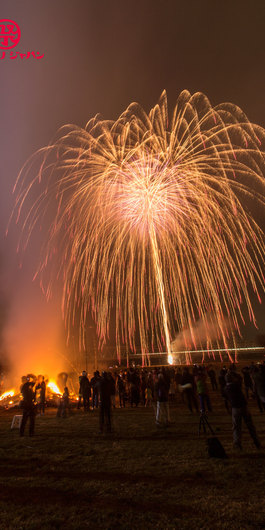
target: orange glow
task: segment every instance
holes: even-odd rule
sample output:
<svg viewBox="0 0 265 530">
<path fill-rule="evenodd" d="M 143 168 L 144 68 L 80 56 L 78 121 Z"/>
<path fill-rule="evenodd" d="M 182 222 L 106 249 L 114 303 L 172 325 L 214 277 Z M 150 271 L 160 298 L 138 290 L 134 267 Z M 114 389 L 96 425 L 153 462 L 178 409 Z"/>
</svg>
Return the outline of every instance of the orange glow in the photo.
<svg viewBox="0 0 265 530">
<path fill-rule="evenodd" d="M 48 388 L 54 393 L 59 395 L 63 395 L 62 394 L 59 389 L 55 382 L 53 381 L 49 381 L 48 385 L 47 383 L 47 388 Z"/>
<path fill-rule="evenodd" d="M 13 397 L 15 393 L 14 390 L 10 390 L 12 391 L 8 391 L 4 393 L 0 396 L 0 401 L 1 401 L 7 398 Z"/>
</svg>

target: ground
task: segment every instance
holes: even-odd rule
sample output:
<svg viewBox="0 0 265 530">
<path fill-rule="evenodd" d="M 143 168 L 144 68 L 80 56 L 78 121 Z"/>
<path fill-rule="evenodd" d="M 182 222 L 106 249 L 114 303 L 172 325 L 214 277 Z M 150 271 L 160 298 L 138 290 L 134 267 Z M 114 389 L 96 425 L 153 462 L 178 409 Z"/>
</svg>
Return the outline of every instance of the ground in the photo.
<svg viewBox="0 0 265 530">
<path fill-rule="evenodd" d="M 263 448 L 258 451 L 243 426 L 243 452 L 236 452 L 232 447 L 231 418 L 226 412 L 218 393 L 212 395 L 214 410 L 209 416 L 210 423 L 215 429 L 228 455 L 226 460 L 208 457 L 205 434 L 198 435 L 199 416 L 189 412 L 179 399 L 171 408 L 171 418 L 174 423 L 166 430 L 157 429 L 152 408 L 117 409 L 113 411 L 113 434 L 100 435 L 98 431 L 98 412 L 87 412 L 74 410 L 72 415 L 64 419 L 56 418 L 56 409 L 48 409 L 44 417 L 36 417 L 35 437 L 28 437 L 28 426 L 24 438 L 19 438 L 18 429 L 11 430 L 10 426 L 14 411 L 0 411 L 0 529 L 84 529 L 193 529 L 265 529 L 265 413 L 261 414 L 254 400 L 250 401 L 250 408 Z"/>
</svg>

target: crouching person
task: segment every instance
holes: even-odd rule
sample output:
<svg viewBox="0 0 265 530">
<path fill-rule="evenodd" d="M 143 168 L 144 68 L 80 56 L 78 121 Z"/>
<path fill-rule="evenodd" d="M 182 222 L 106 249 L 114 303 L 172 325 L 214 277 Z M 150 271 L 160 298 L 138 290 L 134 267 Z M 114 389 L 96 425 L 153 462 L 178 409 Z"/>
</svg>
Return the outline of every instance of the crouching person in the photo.
<svg viewBox="0 0 265 530">
<path fill-rule="evenodd" d="M 225 394 L 230 402 L 232 409 L 232 419 L 233 437 L 234 447 L 238 449 L 242 449 L 242 418 L 246 424 L 246 425 L 256 447 L 259 449 L 261 445 L 257 435 L 255 427 L 252 420 L 252 417 L 247 407 L 247 403 L 244 395 L 241 388 L 242 381 L 241 377 L 232 371 L 228 371 L 225 377 L 226 383 L 224 390 Z"/>
</svg>

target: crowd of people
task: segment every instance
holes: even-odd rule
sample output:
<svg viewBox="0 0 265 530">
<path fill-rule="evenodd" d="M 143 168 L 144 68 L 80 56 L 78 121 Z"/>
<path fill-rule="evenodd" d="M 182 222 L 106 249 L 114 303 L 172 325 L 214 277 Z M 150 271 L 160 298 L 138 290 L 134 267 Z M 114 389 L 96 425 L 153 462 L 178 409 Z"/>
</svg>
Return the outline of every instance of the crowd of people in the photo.
<svg viewBox="0 0 265 530">
<path fill-rule="evenodd" d="M 209 391 L 211 386 L 211 393 L 219 394 L 225 408 L 232 416 L 234 446 L 241 449 L 241 426 L 243 418 L 256 447 L 260 445 L 251 416 L 248 409 L 248 399 L 253 398 L 261 412 L 265 411 L 265 363 L 252 364 L 241 369 L 241 374 L 235 364 L 231 364 L 228 368 L 222 367 L 218 373 L 212 365 L 199 365 L 180 367 L 164 367 L 151 369 L 145 368 L 140 369 L 130 368 L 115 372 L 95 371 L 90 380 L 85 370 L 79 378 L 79 397 L 77 408 L 83 408 L 85 412 L 99 409 L 99 423 L 101 433 L 105 428 L 109 433 L 112 429 L 111 422 L 111 409 L 117 407 L 121 408 L 142 406 L 154 408 L 156 425 L 160 427 L 166 427 L 171 423 L 169 404 L 176 402 L 188 407 L 190 412 L 205 414 L 212 411 L 212 404 Z M 44 414 L 45 406 L 45 380 L 40 376 L 38 380 L 33 383 L 28 378 L 21 387 L 23 415 L 20 431 L 22 437 L 28 417 L 30 420 L 30 434 L 34 435 L 34 419 L 36 412 L 36 406 L 38 414 Z M 71 410 L 68 387 L 66 385 L 59 401 L 57 416 L 65 417 Z"/>
</svg>

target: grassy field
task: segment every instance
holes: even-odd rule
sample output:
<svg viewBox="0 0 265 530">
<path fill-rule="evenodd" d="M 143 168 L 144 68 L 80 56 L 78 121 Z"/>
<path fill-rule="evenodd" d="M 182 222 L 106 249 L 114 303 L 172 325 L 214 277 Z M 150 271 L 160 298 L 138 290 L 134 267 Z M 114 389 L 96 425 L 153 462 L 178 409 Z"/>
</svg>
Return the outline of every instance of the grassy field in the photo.
<svg viewBox="0 0 265 530">
<path fill-rule="evenodd" d="M 115 409 L 113 415 L 114 433 L 107 435 L 99 435 L 98 413 L 74 410 L 72 415 L 64 419 L 57 419 L 55 409 L 49 409 L 44 417 L 37 417 L 34 438 L 28 438 L 28 425 L 24 438 L 19 438 L 18 430 L 9 430 L 14 411 L 0 411 L 0 529 L 48 529 L 52 528 L 77 529 L 139 529 L 148 528 L 171 529 L 175 528 L 188 529 L 244 529 L 265 528 L 265 450 L 256 450 L 245 428 L 243 438 L 243 452 L 237 453 L 232 448 L 231 419 L 216 393 L 213 397 L 214 412 L 208 417 L 229 456 L 227 460 L 209 458 L 204 435 L 198 436 L 199 415 L 189 413 L 185 405 L 178 403 L 171 406 L 171 419 L 175 423 L 166 430 L 155 428 L 153 409 Z M 262 443 L 265 449 L 265 414 L 261 414 L 254 401 L 249 405 Z"/>
</svg>

